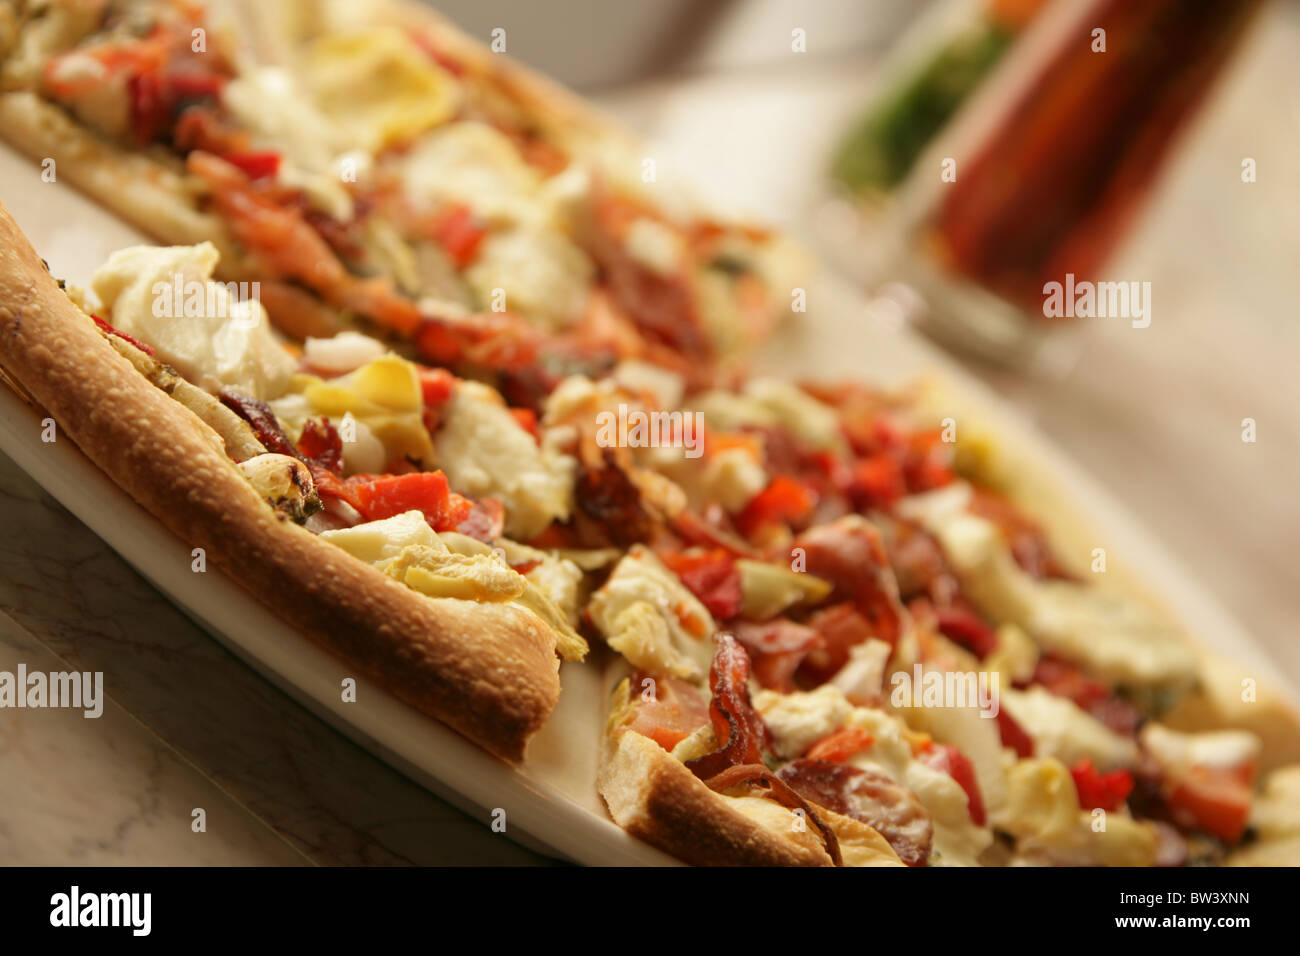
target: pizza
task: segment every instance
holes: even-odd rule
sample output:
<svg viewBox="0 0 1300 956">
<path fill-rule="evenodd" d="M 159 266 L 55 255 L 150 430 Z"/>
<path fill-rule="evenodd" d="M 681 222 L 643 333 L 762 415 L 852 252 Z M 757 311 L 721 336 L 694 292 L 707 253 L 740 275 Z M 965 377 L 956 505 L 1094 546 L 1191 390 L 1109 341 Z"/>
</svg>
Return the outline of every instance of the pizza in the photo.
<svg viewBox="0 0 1300 956">
<path fill-rule="evenodd" d="M 573 101 L 403 7 L 368 7 L 360 30 L 309 4 L 259 9 L 163 3 L 31 3 L 5 6 L 2 113 L 74 182 L 172 245 L 118 249 L 80 290 L 55 278 L 0 206 L 0 368 L 4 379 L 185 545 L 354 670 L 503 759 L 519 763 L 561 694 L 560 661 L 606 674 L 609 707 L 590 718 L 600 749 L 598 789 L 615 823 L 693 865 L 1272 865 L 1300 861 L 1300 725 L 1285 698 L 1240 665 L 1202 650 L 1126 568 L 1106 565 L 1070 491 L 985 408 L 934 380 L 901 390 L 743 375 L 739 356 L 770 327 L 781 238 L 757 229 L 671 216 L 603 165 L 605 128 Z M 277 82 L 303 91 L 286 115 L 314 117 L 365 151 L 368 175 L 350 183 L 306 162 L 297 124 L 259 127 L 238 106 L 245 95 L 272 104 Z M 589 179 L 578 204 L 620 223 L 593 235 L 558 225 L 512 189 L 545 189 L 577 169 Z M 571 314 L 553 290 L 530 301 L 525 277 L 548 271 L 559 241 L 584 257 Z M 420 198 L 395 170 L 437 170 L 436 229 L 425 234 L 410 216 Z M 254 51 L 220 38 L 233 22 L 217 14 L 267 17 Z M 446 287 L 407 282 L 406 255 L 441 257 Z M 674 236 L 672 270 L 651 268 L 644 220 Z M 341 184 L 350 205 L 323 216 L 312 173 Z M 509 311 L 494 313 L 474 272 L 503 276 Z M 201 60 L 183 53 L 197 23 L 212 31 Z M 490 267 L 498 239 L 518 257 Z"/>
<path fill-rule="evenodd" d="M 215 244 L 223 280 L 255 281 L 279 328 L 298 339 L 352 329 L 403 342 L 422 359 L 497 380 L 519 405 L 533 402 L 568 371 L 602 372 L 624 360 L 647 359 L 702 378 L 726 368 L 789 313 L 790 288 L 804 261 L 791 244 L 761 227 L 719 221 L 661 179 L 653 156 L 577 98 L 471 41 L 418 4 L 227 0 L 204 4 L 173 0 L 25 0 L 0 4 L 0 136 L 164 244 Z"/>
</svg>

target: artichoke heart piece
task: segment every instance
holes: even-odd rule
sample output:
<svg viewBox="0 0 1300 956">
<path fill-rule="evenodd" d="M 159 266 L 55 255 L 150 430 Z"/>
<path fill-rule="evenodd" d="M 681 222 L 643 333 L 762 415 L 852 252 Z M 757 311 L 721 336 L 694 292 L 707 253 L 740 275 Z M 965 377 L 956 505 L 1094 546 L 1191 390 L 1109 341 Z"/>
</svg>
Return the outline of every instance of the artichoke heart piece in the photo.
<svg viewBox="0 0 1300 956">
<path fill-rule="evenodd" d="M 769 620 L 795 604 L 818 604 L 831 593 L 832 584 L 807 572 L 799 572 L 771 563 L 740 558 L 735 562 L 741 578 L 742 612 L 745 617 L 754 620 Z"/>
<path fill-rule="evenodd" d="M 582 661 L 589 650 L 587 642 L 573 627 L 570 616 L 562 605 L 574 599 L 550 589 L 567 582 L 569 563 L 548 555 L 541 558 L 542 563 L 523 576 L 515 572 L 496 557 L 498 552 L 488 545 L 476 539 L 453 532 L 445 532 L 439 535 L 441 541 L 453 553 L 493 562 L 519 577 L 524 583 L 523 591 L 511 599 L 515 603 L 533 613 L 551 628 L 556 636 L 558 653 L 565 660 Z M 508 558 L 525 555 L 536 560 L 536 555 L 546 553 L 503 539 L 500 548 Z"/>
<path fill-rule="evenodd" d="M 255 490 L 276 510 L 299 524 L 322 507 L 309 470 L 306 465 L 294 458 L 276 453 L 266 453 L 249 458 L 237 465 Z"/>
<path fill-rule="evenodd" d="M 527 588 L 526 579 L 490 555 L 463 555 L 425 545 L 408 545 L 400 554 L 383 565 L 381 570 L 407 586 L 428 596 L 490 602 L 506 602 L 519 598 Z"/>
<path fill-rule="evenodd" d="M 319 106 L 348 139 L 371 153 L 412 139 L 452 118 L 458 106 L 458 88 L 452 77 L 421 52 L 407 36 L 399 30 L 379 27 L 319 38 L 305 56 L 305 74 Z"/>
</svg>

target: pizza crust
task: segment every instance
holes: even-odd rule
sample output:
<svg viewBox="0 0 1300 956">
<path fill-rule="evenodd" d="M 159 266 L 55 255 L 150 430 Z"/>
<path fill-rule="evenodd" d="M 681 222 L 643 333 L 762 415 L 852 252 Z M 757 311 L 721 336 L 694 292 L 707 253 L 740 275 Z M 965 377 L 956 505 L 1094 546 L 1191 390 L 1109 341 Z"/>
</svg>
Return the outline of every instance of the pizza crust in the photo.
<svg viewBox="0 0 1300 956">
<path fill-rule="evenodd" d="M 535 615 L 515 607 L 424 597 L 291 522 L 277 518 L 224 452 L 217 434 L 189 410 L 150 383 L 112 347 L 58 287 L 5 209 L 0 205 L 0 364 L 58 423 L 59 435 L 69 437 L 93 462 L 184 542 L 183 561 L 195 546 L 254 597 L 400 699 L 447 724 L 503 759 L 522 760 L 527 740 L 542 724 L 558 700 L 559 682 L 554 633 Z"/>
<path fill-rule="evenodd" d="M 200 211 L 191 200 L 194 188 L 177 164 L 169 164 L 148 152 L 132 152 L 112 145 L 55 105 L 28 91 L 0 93 L 0 136 L 39 165 L 51 158 L 57 181 L 67 181 L 126 221 L 160 242 L 176 245 L 191 245 L 211 240 L 218 248 L 222 272 L 246 277 L 252 268 L 217 216 Z M 39 168 L 33 171 L 34 182 L 42 173 Z"/>
<path fill-rule="evenodd" d="M 833 862 L 810 825 L 805 832 L 781 832 L 738 810 L 737 801 L 712 791 L 683 764 L 655 742 L 636 732 L 617 729 L 604 737 L 598 775 L 598 788 L 615 822 L 631 834 L 694 866 L 829 866 Z M 786 817 L 792 819 L 790 812 L 778 807 Z"/>
</svg>

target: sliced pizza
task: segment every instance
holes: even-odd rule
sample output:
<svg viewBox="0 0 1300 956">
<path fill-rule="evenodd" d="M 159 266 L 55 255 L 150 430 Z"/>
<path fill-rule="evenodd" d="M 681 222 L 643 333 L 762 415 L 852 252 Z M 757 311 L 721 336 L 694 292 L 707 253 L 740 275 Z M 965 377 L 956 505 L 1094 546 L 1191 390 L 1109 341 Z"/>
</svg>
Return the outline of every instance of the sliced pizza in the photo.
<svg viewBox="0 0 1300 956">
<path fill-rule="evenodd" d="M 12 0 L 0 5 L 0 132 L 8 142 L 163 243 L 216 243 L 224 279 L 255 281 L 277 325 L 295 338 L 326 337 L 350 327 L 402 340 L 413 356 L 496 381 L 516 404 L 533 405 L 569 370 L 600 374 L 623 359 L 651 360 L 703 381 L 747 354 L 785 311 L 803 259 L 775 233 L 710 217 L 659 177 L 645 150 L 572 95 L 473 42 L 420 5 L 381 0 L 347 4 L 308 0 L 270 4 L 223 0 L 203 5 L 177 0 Z"/>
<path fill-rule="evenodd" d="M 889 396 L 860 386 L 807 388 L 755 380 L 739 391 L 693 395 L 687 402 L 705 411 L 705 454 L 693 461 L 658 450 L 639 452 L 688 492 L 679 517 L 625 554 L 584 612 L 609 647 L 617 652 L 599 784 L 612 816 L 625 828 L 690 862 L 710 864 L 1097 865 L 1293 862 L 1294 833 L 1277 808 L 1295 772 L 1297 718 L 1283 699 L 1265 688 L 1247 702 L 1222 690 L 1240 686 L 1245 670 L 1201 652 L 1151 603 L 1065 560 L 1082 542 L 1020 504 L 1019 492 L 1038 486 L 1034 468 L 1003 447 L 956 396 L 930 388 Z M 1059 494 L 1038 500 L 1050 512 L 1067 506 Z"/>
<path fill-rule="evenodd" d="M 0 206 L 0 364 L 6 381 L 55 419 L 58 428 L 109 476 L 209 563 L 355 669 L 408 703 L 455 728 L 497 755 L 516 761 L 557 702 L 559 658 L 582 659 L 588 646 L 575 629 L 580 568 L 570 560 L 514 541 L 571 510 L 572 460 L 543 446 L 497 394 L 482 385 L 403 359 L 375 340 L 352 333 L 307 342 L 297 353 L 270 331 L 264 308 L 254 300 L 238 300 L 210 277 L 218 255 L 212 246 L 125 249 L 115 254 L 93 277 L 96 308 L 54 279 Z M 196 309 L 172 311 L 167 289 L 178 271 Z"/>
</svg>

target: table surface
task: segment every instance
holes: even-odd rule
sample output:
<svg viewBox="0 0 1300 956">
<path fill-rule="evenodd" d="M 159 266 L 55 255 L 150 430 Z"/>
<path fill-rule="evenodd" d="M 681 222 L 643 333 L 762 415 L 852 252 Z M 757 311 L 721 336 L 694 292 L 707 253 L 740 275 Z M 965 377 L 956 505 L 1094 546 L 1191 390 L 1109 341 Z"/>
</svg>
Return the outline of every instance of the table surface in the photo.
<svg viewBox="0 0 1300 956">
<path fill-rule="evenodd" d="M 0 864 L 254 864 L 287 865 L 541 864 L 549 862 L 423 790 L 302 709 L 208 637 L 6 458 L 0 459 L 0 671 L 25 662 L 30 670 L 108 670 L 110 704 L 97 721 L 66 711 L 0 713 Z M 975 369 L 1146 522 L 1197 579 L 1248 627 L 1293 683 L 1300 683 L 1300 566 L 1291 553 L 1300 540 L 1300 382 L 1300 335 L 1292 277 L 1300 254 L 1300 90 L 1293 67 L 1300 54 L 1300 12 L 1290 5 L 1275 8 L 1171 169 L 1141 226 L 1122 250 L 1113 271 L 1152 281 L 1156 311 L 1148 330 L 1100 320 L 1082 330 L 1073 364 L 1051 376 L 1027 377 L 989 366 Z M 653 156 L 687 171 L 711 199 L 752 210 L 817 242 L 813 229 L 824 157 L 836 131 L 858 110 L 872 80 L 871 64 L 807 57 L 757 71 L 662 81 L 600 96 L 604 106 L 650 138 Z M 1248 186 L 1238 180 L 1242 156 L 1257 159 L 1260 180 Z M 1240 441 L 1240 422 L 1248 416 L 1258 421 L 1258 442 Z M 193 825 L 197 808 L 204 809 L 205 827 Z"/>
</svg>

